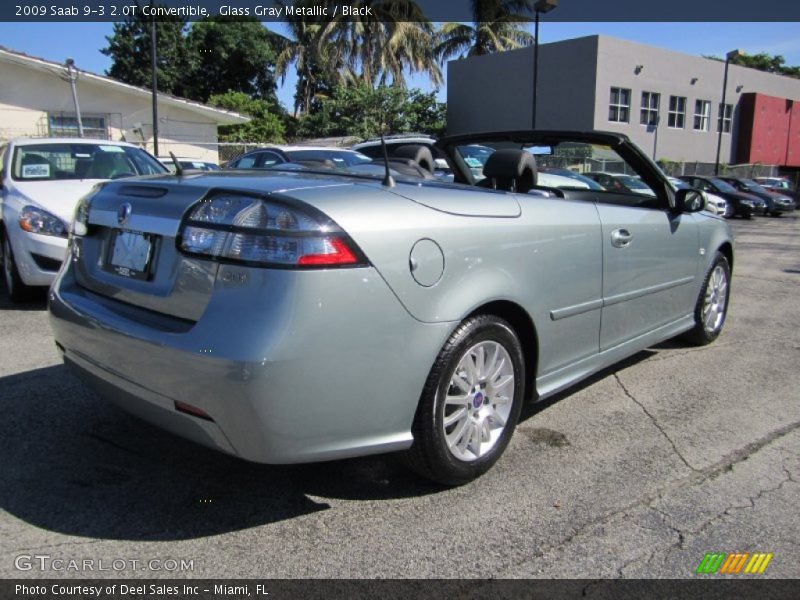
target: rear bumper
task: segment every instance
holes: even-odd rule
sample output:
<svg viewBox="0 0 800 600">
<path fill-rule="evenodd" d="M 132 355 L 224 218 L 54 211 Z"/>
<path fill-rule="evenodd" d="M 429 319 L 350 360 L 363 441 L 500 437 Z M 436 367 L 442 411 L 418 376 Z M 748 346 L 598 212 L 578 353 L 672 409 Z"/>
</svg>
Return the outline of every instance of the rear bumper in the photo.
<svg viewBox="0 0 800 600">
<path fill-rule="evenodd" d="M 196 442 L 255 462 L 276 463 L 310 462 L 401 450 L 412 444 L 411 425 L 421 391 L 433 361 L 453 326 L 449 323 L 423 324 L 410 316 L 373 268 L 305 272 L 249 269 L 246 285 L 219 276 L 205 313 L 197 323 L 180 322 L 94 294 L 76 285 L 71 268 L 63 269 L 50 294 L 51 324 L 65 360 L 98 394 L 147 421 Z M 204 410 L 214 421 L 209 421 L 175 410 L 176 400 Z"/>
</svg>

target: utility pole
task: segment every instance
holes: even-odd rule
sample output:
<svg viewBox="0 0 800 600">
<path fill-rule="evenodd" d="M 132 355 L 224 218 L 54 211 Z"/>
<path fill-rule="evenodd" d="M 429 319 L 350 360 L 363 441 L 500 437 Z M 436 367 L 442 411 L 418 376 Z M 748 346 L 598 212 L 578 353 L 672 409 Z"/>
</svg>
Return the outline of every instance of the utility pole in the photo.
<svg viewBox="0 0 800 600">
<path fill-rule="evenodd" d="M 159 131 L 158 121 L 157 86 L 157 51 L 156 46 L 157 42 L 156 25 L 156 21 L 154 11 L 151 21 L 151 61 L 152 83 L 152 104 L 154 155 L 158 157 L 159 153 L 158 137 Z"/>
<path fill-rule="evenodd" d="M 71 58 L 67 58 L 65 63 L 67 72 L 67 78 L 70 84 L 75 110 L 79 137 L 83 139 L 84 135 L 81 114 L 76 88 L 77 74 L 77 70 L 74 65 L 74 60 Z"/>
</svg>

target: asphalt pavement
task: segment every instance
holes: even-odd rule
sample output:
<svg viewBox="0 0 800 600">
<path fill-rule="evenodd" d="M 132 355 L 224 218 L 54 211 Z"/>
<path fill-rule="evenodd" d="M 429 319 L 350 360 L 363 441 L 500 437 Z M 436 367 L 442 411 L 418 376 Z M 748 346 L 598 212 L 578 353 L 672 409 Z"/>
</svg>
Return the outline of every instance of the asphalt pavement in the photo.
<svg viewBox="0 0 800 600">
<path fill-rule="evenodd" d="M 643 352 L 549 401 L 528 407 L 504 458 L 483 478 L 457 489 L 444 489 L 419 480 L 386 456 L 290 467 L 258 466 L 207 450 L 142 423 L 98 399 L 62 366 L 51 336 L 43 297 L 24 306 L 11 306 L 0 287 L 0 577 L 288 577 L 585 578 L 692 578 L 706 552 L 766 552 L 774 555 L 762 577 L 800 577 L 800 391 L 800 216 L 731 221 L 737 243 L 729 316 L 723 333 L 714 345 L 697 349 L 674 340 Z"/>
</svg>

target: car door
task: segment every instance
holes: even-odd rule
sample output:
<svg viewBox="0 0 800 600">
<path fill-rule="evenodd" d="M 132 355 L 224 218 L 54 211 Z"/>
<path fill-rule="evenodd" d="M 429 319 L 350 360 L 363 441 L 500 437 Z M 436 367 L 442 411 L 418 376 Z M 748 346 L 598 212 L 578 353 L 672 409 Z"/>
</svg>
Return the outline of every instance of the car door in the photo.
<svg viewBox="0 0 800 600">
<path fill-rule="evenodd" d="M 600 351 L 607 350 L 645 334 L 691 313 L 695 291 L 694 283 L 699 259 L 697 222 L 693 214 L 675 213 L 666 208 L 645 205 L 631 206 L 600 201 L 597 206 L 602 228 L 603 305 L 600 335 Z"/>
</svg>

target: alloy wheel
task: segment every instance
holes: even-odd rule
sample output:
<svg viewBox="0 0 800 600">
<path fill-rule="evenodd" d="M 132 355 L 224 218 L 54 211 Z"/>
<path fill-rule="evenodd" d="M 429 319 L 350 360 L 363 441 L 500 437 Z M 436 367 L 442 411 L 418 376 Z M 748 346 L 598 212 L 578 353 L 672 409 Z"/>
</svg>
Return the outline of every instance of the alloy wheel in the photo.
<svg viewBox="0 0 800 600">
<path fill-rule="evenodd" d="M 463 354 L 451 375 L 443 406 L 444 412 L 442 426 L 447 448 L 454 457 L 462 461 L 471 462 L 484 456 L 492 450 L 500 438 L 510 417 L 515 388 L 514 367 L 509 353 L 500 343 L 493 341 L 483 341 L 471 347 Z"/>
<path fill-rule="evenodd" d="M 716 265 L 709 278 L 704 301 L 702 316 L 705 330 L 710 333 L 716 332 L 721 327 L 724 320 L 725 314 L 728 290 L 728 284 L 726 270 L 720 265 Z"/>
</svg>

